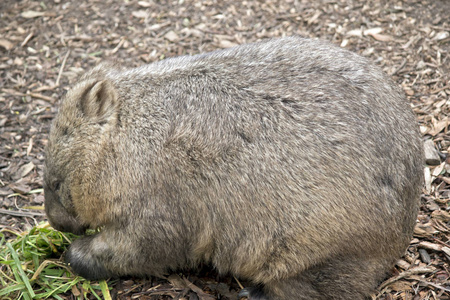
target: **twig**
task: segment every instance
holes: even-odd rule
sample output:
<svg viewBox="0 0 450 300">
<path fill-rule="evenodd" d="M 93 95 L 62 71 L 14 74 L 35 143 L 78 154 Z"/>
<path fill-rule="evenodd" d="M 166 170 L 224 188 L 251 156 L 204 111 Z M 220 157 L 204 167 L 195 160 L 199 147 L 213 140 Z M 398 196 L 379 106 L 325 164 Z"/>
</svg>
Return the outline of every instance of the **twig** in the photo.
<svg viewBox="0 0 450 300">
<path fill-rule="evenodd" d="M 21 45 L 21 47 L 24 47 L 33 36 L 34 35 L 32 31 L 24 40 Z"/>
<path fill-rule="evenodd" d="M 406 64 L 407 60 L 406 58 L 402 61 L 401 65 L 390 75 L 393 76 L 391 75 L 396 75 L 399 71 L 403 69 Z"/>
<path fill-rule="evenodd" d="M 15 211 L 3 209 L 0 209 L 0 214 L 4 214 L 13 216 L 26 217 L 43 216 L 45 216 L 45 214 L 37 212 L 19 211 Z"/>
<path fill-rule="evenodd" d="M 51 97 L 50 97 L 37 93 L 29 92 L 31 93 L 23 93 L 16 91 L 12 89 L 2 89 L 2 92 L 4 92 L 10 95 L 15 96 L 24 97 L 28 95 L 34 98 L 40 99 L 53 103 L 55 102 L 55 99 Z"/>
<path fill-rule="evenodd" d="M 53 264 L 59 267 L 64 268 L 68 271 L 71 272 L 71 271 L 66 265 L 59 263 L 59 260 L 55 259 L 48 259 L 44 261 L 43 261 L 38 268 L 30 280 L 31 281 L 36 280 L 45 267 L 49 264 Z"/>
<path fill-rule="evenodd" d="M 395 277 L 393 277 L 389 279 L 384 282 L 379 286 L 379 290 L 380 290 L 389 285 L 401 279 L 412 275 L 425 273 L 429 273 L 435 271 L 435 268 L 429 267 L 416 267 L 409 270 L 407 270 L 401 273 Z"/>
<path fill-rule="evenodd" d="M 119 42 L 117 46 L 111 51 L 111 54 L 114 54 L 121 48 L 125 41 L 125 39 L 126 38 L 122 37 Z"/>
<path fill-rule="evenodd" d="M 142 284 L 144 283 L 139 283 L 141 284 L 134 284 L 133 287 L 132 287 L 126 291 L 119 291 L 120 294 L 124 296 L 131 293 L 132 292 L 138 288 L 144 285 Z M 161 286 L 161 284 L 155 285 L 157 286 L 152 287 L 146 291 L 145 292 L 135 293 L 141 295 L 147 294 L 151 294 L 153 291 Z"/>
<path fill-rule="evenodd" d="M 435 94 L 447 89 L 450 89 L 450 85 L 447 85 L 441 88 L 439 88 L 433 91 L 430 91 L 431 94 Z"/>
<path fill-rule="evenodd" d="M 195 292 L 200 299 L 214 299 L 212 296 L 206 293 L 201 289 L 188 280 L 187 278 L 183 277 L 183 280 L 187 287 L 191 289 L 191 290 Z"/>
<path fill-rule="evenodd" d="M 450 292 L 450 289 L 444 287 L 440 285 L 425 281 L 422 280 L 418 281 L 422 284 L 429 286 L 431 286 L 442 290 L 446 292 Z"/>
<path fill-rule="evenodd" d="M 28 94 L 24 94 L 26 95 L 30 95 L 31 97 L 40 99 L 53 103 L 55 102 L 55 99 L 51 97 L 45 96 L 41 94 L 35 93 L 30 93 Z"/>
<path fill-rule="evenodd" d="M 58 75 L 55 85 L 55 86 L 59 86 L 60 79 L 64 68 L 68 57 L 70 55 L 70 51 L 69 49 L 64 58 L 60 69 Z"/>
<path fill-rule="evenodd" d="M 235 280 L 238 284 L 240 288 L 240 289 L 244 289 L 243 285 L 242 285 L 238 279 L 234 276 L 233 276 Z"/>
</svg>

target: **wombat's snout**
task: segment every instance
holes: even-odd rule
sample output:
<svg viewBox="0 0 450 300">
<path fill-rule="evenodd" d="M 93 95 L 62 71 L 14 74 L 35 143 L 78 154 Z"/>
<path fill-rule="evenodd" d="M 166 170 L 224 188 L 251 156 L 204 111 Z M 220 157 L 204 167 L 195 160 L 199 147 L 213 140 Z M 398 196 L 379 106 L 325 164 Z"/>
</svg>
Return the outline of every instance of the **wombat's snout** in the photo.
<svg viewBox="0 0 450 300">
<path fill-rule="evenodd" d="M 44 186 L 45 206 L 45 210 L 51 226 L 60 231 L 73 233 L 77 235 L 81 235 L 86 232 L 87 226 L 83 226 L 77 219 L 76 216 L 70 214 L 67 210 L 61 203 L 58 193 L 59 188 L 53 189 Z"/>
</svg>

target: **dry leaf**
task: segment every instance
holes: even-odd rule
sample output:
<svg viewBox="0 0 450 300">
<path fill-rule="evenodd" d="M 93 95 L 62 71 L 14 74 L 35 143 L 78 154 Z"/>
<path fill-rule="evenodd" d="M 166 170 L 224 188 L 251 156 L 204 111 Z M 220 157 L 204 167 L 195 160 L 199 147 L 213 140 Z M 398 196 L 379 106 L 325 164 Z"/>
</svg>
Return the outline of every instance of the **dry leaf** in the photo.
<svg viewBox="0 0 450 300">
<path fill-rule="evenodd" d="M 414 90 L 413 90 L 409 88 L 405 88 L 404 90 L 407 95 L 409 96 L 413 96 L 414 94 Z"/>
<path fill-rule="evenodd" d="M 192 36 L 197 37 L 201 37 L 203 36 L 201 31 L 196 29 L 186 27 L 181 30 L 181 34 L 182 33 L 187 37 Z"/>
<path fill-rule="evenodd" d="M 222 48 L 228 48 L 236 46 L 237 44 L 228 40 L 220 40 L 219 42 L 219 46 Z"/>
<path fill-rule="evenodd" d="M 321 16 L 322 12 L 319 10 L 317 10 L 313 16 L 309 19 L 307 20 L 307 24 L 310 25 L 313 23 Z"/>
<path fill-rule="evenodd" d="M 431 216 L 436 219 L 441 220 L 444 222 L 450 222 L 450 213 L 444 210 L 436 210 L 432 212 Z"/>
<path fill-rule="evenodd" d="M 33 138 L 30 138 L 29 144 L 27 148 L 27 156 L 29 156 L 33 147 Z"/>
<path fill-rule="evenodd" d="M 423 247 L 422 248 L 436 251 L 440 251 L 442 250 L 442 246 L 438 244 L 433 243 L 425 241 L 423 241 L 419 243 L 419 247 Z"/>
<path fill-rule="evenodd" d="M 44 16 L 45 14 L 44 12 L 30 11 L 26 11 L 21 13 L 21 16 L 28 19 Z"/>
<path fill-rule="evenodd" d="M 174 42 L 178 40 L 179 38 L 177 34 L 173 31 L 170 31 L 164 35 L 164 38 L 172 42 Z"/>
<path fill-rule="evenodd" d="M 435 167 L 432 173 L 433 178 L 434 177 L 438 177 L 437 176 L 441 175 L 442 171 L 443 171 L 445 166 L 445 162 L 444 162 L 439 165 L 440 166 Z"/>
<path fill-rule="evenodd" d="M 133 14 L 131 15 L 137 18 L 146 18 L 148 16 L 148 12 L 144 10 L 137 10 L 139 11 L 134 11 L 130 14 Z"/>
<path fill-rule="evenodd" d="M 446 177 L 442 177 L 441 179 L 446 183 L 450 185 L 450 178 Z"/>
<path fill-rule="evenodd" d="M 81 295 L 81 293 L 77 287 L 76 285 L 73 285 L 71 289 L 72 293 L 75 297 L 77 297 Z"/>
<path fill-rule="evenodd" d="M 397 261 L 396 264 L 396 265 L 405 270 L 409 268 L 410 268 L 411 264 L 402 259 L 401 259 Z"/>
<path fill-rule="evenodd" d="M 183 278 L 183 280 L 187 287 L 188 287 L 193 291 L 196 293 L 200 300 L 212 300 L 216 299 L 216 298 L 206 293 L 201 289 L 195 285 L 186 278 Z"/>
<path fill-rule="evenodd" d="M 183 289 L 186 288 L 186 285 L 183 279 L 177 274 L 172 274 L 168 276 L 167 279 L 173 286 L 175 288 Z"/>
<path fill-rule="evenodd" d="M 5 39 L 0 39 L 0 47 L 2 47 L 7 50 L 11 50 L 12 49 L 14 45 L 9 41 Z"/>
<path fill-rule="evenodd" d="M 388 35 L 376 34 L 371 34 L 372 37 L 379 41 L 387 42 L 388 41 L 392 41 L 393 39 L 393 37 Z"/>
<path fill-rule="evenodd" d="M 442 32 L 438 32 L 433 39 L 436 40 L 442 40 L 448 38 L 450 35 L 450 33 L 447 31 L 440 31 Z"/>
<path fill-rule="evenodd" d="M 363 33 L 364 32 L 360 29 L 354 29 L 356 30 L 351 30 L 346 33 L 347 36 L 355 36 L 362 37 Z"/>
<path fill-rule="evenodd" d="M 439 133 L 443 130 L 449 125 L 448 118 L 449 117 L 446 117 L 439 121 L 437 121 L 434 117 L 432 120 L 433 128 L 427 133 L 433 136 L 437 135 Z"/>
<path fill-rule="evenodd" d="M 431 193 L 431 189 L 432 179 L 431 172 L 429 167 L 425 167 L 424 169 L 425 187 L 427 193 L 429 194 Z"/>
<path fill-rule="evenodd" d="M 142 7 L 146 7 L 147 8 L 151 6 L 152 4 L 150 2 L 142 1 L 138 1 L 138 5 Z"/>
<path fill-rule="evenodd" d="M 450 256 L 450 248 L 445 246 L 443 247 L 442 248 L 441 250 L 447 255 Z"/>
<path fill-rule="evenodd" d="M 383 29 L 379 27 L 374 27 L 376 28 L 372 28 L 365 30 L 364 31 L 364 35 L 369 35 L 378 34 L 382 32 L 383 30 Z"/>
<path fill-rule="evenodd" d="M 425 160 L 426 164 L 434 166 L 437 165 L 439 165 L 441 162 L 439 155 L 435 147 L 434 143 L 432 139 L 429 139 L 424 142 L 424 148 Z M 435 176 L 438 176 L 436 175 L 432 174 Z"/>
<path fill-rule="evenodd" d="M 397 281 L 399 282 L 395 282 L 387 286 L 394 291 L 401 291 L 410 290 L 412 289 L 411 284 L 410 282 L 406 281 Z"/>
<path fill-rule="evenodd" d="M 35 166 L 33 162 L 29 162 L 31 163 L 26 164 L 19 168 L 19 169 L 15 175 L 14 178 L 19 179 L 24 177 L 29 173 L 35 168 Z"/>
<path fill-rule="evenodd" d="M 418 237 L 427 237 L 432 236 L 435 232 L 436 231 L 433 227 L 431 223 L 427 223 L 425 224 L 417 223 L 414 229 L 414 235 Z"/>
<path fill-rule="evenodd" d="M 4 187 L 6 188 L 0 188 L 0 196 L 7 196 L 13 193 L 12 189 L 8 187 Z"/>
<path fill-rule="evenodd" d="M 9 185 L 9 189 L 10 188 L 16 193 L 22 194 L 26 194 L 31 191 L 31 188 L 29 186 L 22 183 L 13 183 Z"/>
<path fill-rule="evenodd" d="M 348 39 L 343 39 L 340 45 L 340 47 L 344 48 L 348 45 L 349 41 Z"/>
</svg>

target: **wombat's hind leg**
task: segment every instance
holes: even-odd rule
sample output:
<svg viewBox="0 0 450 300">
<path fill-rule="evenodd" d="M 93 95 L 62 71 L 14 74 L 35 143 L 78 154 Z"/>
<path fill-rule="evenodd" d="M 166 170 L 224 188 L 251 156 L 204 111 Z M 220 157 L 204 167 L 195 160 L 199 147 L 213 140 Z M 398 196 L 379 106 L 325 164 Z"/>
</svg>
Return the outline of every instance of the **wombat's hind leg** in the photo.
<svg viewBox="0 0 450 300">
<path fill-rule="evenodd" d="M 264 292 L 267 298 L 262 298 L 269 300 L 290 300 L 294 299 L 299 300 L 328 300 L 332 298 L 323 298 L 319 291 L 315 287 L 308 276 L 301 275 L 296 276 L 276 281 L 267 283 L 264 287 Z"/>
<path fill-rule="evenodd" d="M 329 262 L 314 270 L 309 271 L 308 274 L 314 281 L 314 285 L 321 294 L 323 299 L 358 300 L 369 299 L 370 294 L 374 292 L 378 284 L 386 277 L 387 273 L 394 263 L 391 259 L 387 259 L 383 257 L 348 257 L 346 258 L 336 259 Z"/>
<path fill-rule="evenodd" d="M 269 300 L 313 299 L 316 300 L 366 300 L 383 278 L 391 263 L 382 258 L 362 258 L 352 257 L 333 260 L 306 271 L 294 277 L 266 283 L 264 287 L 264 291 Z"/>
</svg>

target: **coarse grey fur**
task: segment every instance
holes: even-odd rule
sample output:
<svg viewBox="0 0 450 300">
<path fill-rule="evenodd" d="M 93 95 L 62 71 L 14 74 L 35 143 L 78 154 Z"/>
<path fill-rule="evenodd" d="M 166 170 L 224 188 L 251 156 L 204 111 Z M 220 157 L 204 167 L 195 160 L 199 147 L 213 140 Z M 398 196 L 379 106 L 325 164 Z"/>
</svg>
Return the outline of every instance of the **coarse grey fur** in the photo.
<svg viewBox="0 0 450 300">
<path fill-rule="evenodd" d="M 75 272 L 89 279 L 126 275 L 162 275 L 173 270 L 194 267 L 201 262 L 208 262 L 220 272 L 251 280 L 257 287 L 243 291 L 251 299 L 363 299 L 373 290 L 396 260 L 403 254 L 411 238 L 417 214 L 422 183 L 422 145 L 415 118 L 401 90 L 376 67 L 360 56 L 325 42 L 298 37 L 289 37 L 244 45 L 201 55 L 172 58 L 133 69 L 123 69 L 112 64 L 101 64 L 89 72 L 68 92 L 53 123 L 46 151 L 45 206 L 50 223 L 58 229 L 82 234 L 86 228 L 103 227 L 102 232 L 75 240 L 65 257 Z"/>
</svg>

